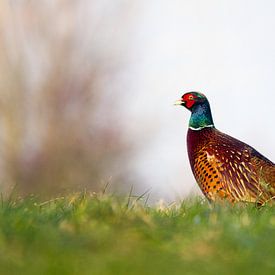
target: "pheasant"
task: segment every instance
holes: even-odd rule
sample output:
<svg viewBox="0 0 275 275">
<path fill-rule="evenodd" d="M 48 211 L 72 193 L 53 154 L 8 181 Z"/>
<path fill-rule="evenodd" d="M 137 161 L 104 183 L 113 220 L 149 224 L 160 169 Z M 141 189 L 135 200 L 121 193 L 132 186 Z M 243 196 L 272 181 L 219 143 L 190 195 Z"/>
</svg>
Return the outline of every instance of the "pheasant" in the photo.
<svg viewBox="0 0 275 275">
<path fill-rule="evenodd" d="M 180 105 L 185 107 L 191 111 L 191 115 L 187 137 L 187 143 L 188 155 L 192 171 L 197 182 L 200 188 L 209 201 L 215 201 L 223 199 L 227 200 L 233 203 L 238 202 L 251 202 L 262 205 L 275 200 L 275 164 L 250 146 L 241 141 L 221 132 L 215 128 L 212 117 L 210 106 L 206 96 L 198 92 L 190 92 L 183 95 L 181 99 L 176 101 L 174 105 Z"/>
</svg>

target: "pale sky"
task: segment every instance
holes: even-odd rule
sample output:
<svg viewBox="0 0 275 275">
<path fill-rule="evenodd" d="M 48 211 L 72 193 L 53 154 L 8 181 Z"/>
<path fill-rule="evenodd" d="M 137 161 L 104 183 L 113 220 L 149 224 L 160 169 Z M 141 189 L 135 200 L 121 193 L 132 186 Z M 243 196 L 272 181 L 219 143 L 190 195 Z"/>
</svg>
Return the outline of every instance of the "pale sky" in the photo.
<svg viewBox="0 0 275 275">
<path fill-rule="evenodd" d="M 128 127 L 134 136 L 140 135 L 141 142 L 139 152 L 133 159 L 132 165 L 137 168 L 154 197 L 172 200 L 198 190 L 189 165 L 186 148 L 186 134 L 190 113 L 184 107 L 173 107 L 173 102 L 187 91 L 202 91 L 209 99 L 215 124 L 218 129 L 249 144 L 274 162 L 275 158 L 275 130 L 274 126 L 275 114 L 274 106 L 275 100 L 275 40 L 274 36 L 275 22 L 274 12 L 275 6 L 274 1 L 184 1 L 180 0 L 168 1 L 145 1 L 135 28 L 133 48 L 134 56 L 129 69 L 132 73 L 131 82 L 126 108 L 129 121 Z"/>
</svg>

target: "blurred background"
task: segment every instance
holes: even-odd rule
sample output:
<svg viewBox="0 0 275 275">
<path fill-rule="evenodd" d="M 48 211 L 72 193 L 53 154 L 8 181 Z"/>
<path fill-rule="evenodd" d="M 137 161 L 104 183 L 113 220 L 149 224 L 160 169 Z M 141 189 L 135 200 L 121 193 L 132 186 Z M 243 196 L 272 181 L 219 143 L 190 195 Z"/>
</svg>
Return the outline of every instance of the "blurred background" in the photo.
<svg viewBox="0 0 275 275">
<path fill-rule="evenodd" d="M 190 114 L 184 108 L 174 107 L 173 102 L 186 92 L 192 90 L 203 92 L 208 96 L 217 128 L 250 144 L 269 158 L 275 161 L 275 132 L 274 127 L 275 77 L 274 2 L 246 1 L 200 1 L 90 0 L 47 0 L 17 1 L 0 1 L 0 191 L 5 192 L 14 186 L 22 194 L 34 193 L 43 196 L 51 196 L 85 189 L 96 192 L 109 182 L 112 190 L 129 193 L 131 186 L 137 195 L 149 190 L 151 199 L 171 201 L 195 193 L 200 194 L 192 175 L 186 152 L 186 132 Z"/>
</svg>

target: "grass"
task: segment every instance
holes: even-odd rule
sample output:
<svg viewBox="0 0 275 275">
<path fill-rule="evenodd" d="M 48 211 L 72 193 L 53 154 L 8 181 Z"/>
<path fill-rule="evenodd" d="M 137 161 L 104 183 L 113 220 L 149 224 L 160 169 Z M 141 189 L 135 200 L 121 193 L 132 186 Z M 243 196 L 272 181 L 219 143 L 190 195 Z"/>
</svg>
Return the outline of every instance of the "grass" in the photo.
<svg viewBox="0 0 275 275">
<path fill-rule="evenodd" d="M 82 193 L 43 202 L 33 197 L 23 199 L 17 198 L 2 199 L 0 207 L 0 274 L 183 274 L 275 274 L 275 208 L 270 206 L 258 208 L 253 205 L 210 205 L 205 201 L 199 198 L 186 200 L 176 205 L 150 207 L 143 203 L 142 198 L 131 200 L 105 194 L 92 194 Z"/>
</svg>

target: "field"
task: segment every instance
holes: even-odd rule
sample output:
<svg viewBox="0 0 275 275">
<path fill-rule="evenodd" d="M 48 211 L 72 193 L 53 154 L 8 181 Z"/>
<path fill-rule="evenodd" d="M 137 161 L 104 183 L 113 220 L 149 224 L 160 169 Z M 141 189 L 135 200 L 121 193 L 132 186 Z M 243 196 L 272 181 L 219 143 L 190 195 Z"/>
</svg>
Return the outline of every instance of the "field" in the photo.
<svg viewBox="0 0 275 275">
<path fill-rule="evenodd" d="M 211 205 L 206 201 L 200 198 L 188 199 L 177 204 L 169 205 L 148 206 L 144 197 L 130 198 L 104 194 L 92 194 L 84 192 L 43 202 L 34 197 L 22 199 L 11 196 L 7 198 L 2 198 L 0 208 L 0 274 L 275 274 L 275 208 L 268 206 L 258 208 L 253 205 Z"/>
</svg>

